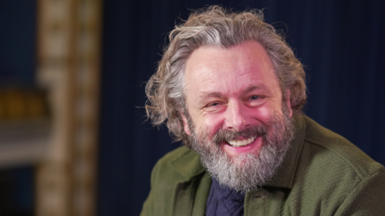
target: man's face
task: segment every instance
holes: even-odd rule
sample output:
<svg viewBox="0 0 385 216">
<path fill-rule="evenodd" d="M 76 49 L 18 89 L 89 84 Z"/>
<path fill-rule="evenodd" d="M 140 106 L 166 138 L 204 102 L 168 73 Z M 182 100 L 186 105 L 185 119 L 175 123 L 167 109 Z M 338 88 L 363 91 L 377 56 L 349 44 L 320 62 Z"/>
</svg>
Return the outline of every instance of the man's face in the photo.
<svg viewBox="0 0 385 216">
<path fill-rule="evenodd" d="M 193 148 L 202 155 L 204 166 L 210 166 L 206 163 L 215 163 L 215 160 L 224 160 L 236 170 L 253 169 L 252 164 L 261 157 L 276 157 L 275 154 L 267 156 L 263 155 L 264 150 L 270 152 L 269 145 L 279 149 L 282 142 L 290 141 L 287 136 L 286 127 L 288 123 L 283 120 L 290 119 L 292 113 L 289 100 L 282 105 L 282 93 L 269 58 L 263 47 L 255 41 L 249 41 L 228 49 L 209 47 L 200 47 L 192 53 L 187 62 L 185 71 L 186 97 L 186 106 L 188 114 L 182 116 L 184 123 L 184 130 L 190 136 Z M 209 158 L 211 154 L 217 154 L 216 159 L 211 158 L 211 162 L 204 161 L 205 156 Z M 285 107 L 286 112 L 283 116 L 282 107 Z M 211 173 L 216 177 L 220 174 Z M 285 97 L 289 98 L 289 91 Z M 230 176 L 225 178 L 234 178 Z"/>
</svg>

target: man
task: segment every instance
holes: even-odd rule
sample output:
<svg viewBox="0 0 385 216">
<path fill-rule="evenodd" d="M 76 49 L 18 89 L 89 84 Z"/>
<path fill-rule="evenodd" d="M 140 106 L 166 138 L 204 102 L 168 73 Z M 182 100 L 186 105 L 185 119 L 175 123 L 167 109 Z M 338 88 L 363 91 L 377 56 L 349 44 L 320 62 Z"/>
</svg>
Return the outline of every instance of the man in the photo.
<svg viewBox="0 0 385 216">
<path fill-rule="evenodd" d="M 185 145 L 168 154 L 159 161 L 152 172 L 151 191 L 143 207 L 142 215 L 333 215 L 385 215 L 385 168 L 373 160 L 344 138 L 324 128 L 300 112 L 306 100 L 305 74 L 302 65 L 296 58 L 290 48 L 271 26 L 263 22 L 262 13 L 258 11 L 235 13 L 228 12 L 217 6 L 194 12 L 185 23 L 175 28 L 170 34 L 170 43 L 163 56 L 157 72 L 149 81 L 146 87 L 148 102 L 146 106 L 147 113 L 156 126 L 166 121 L 171 134 L 178 140 L 182 140 Z"/>
</svg>

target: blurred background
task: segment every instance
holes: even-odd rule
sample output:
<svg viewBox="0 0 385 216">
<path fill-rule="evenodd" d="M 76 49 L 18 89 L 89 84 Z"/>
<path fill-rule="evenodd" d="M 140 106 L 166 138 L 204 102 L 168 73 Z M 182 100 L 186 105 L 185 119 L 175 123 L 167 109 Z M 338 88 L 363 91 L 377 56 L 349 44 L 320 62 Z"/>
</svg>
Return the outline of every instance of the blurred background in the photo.
<svg viewBox="0 0 385 216">
<path fill-rule="evenodd" d="M 237 0 L 142 0 L 14 0 L 0 2 L 0 216 L 94 216 L 139 215 L 142 205 L 150 190 L 150 173 L 157 160 L 171 150 L 182 144 L 172 142 L 165 127 L 155 128 L 146 119 L 143 107 L 146 99 L 144 91 L 145 83 L 156 70 L 156 66 L 168 41 L 167 35 L 181 19 L 187 19 L 190 9 L 197 9 L 207 5 L 218 4 L 236 10 L 243 10 L 253 8 L 264 9 L 266 21 L 284 33 L 288 42 L 304 65 L 307 73 L 308 99 L 304 112 L 322 125 L 346 137 L 378 162 L 385 164 L 385 145 L 382 134 L 385 129 L 385 13 L 385 2 L 380 0 Z"/>
</svg>

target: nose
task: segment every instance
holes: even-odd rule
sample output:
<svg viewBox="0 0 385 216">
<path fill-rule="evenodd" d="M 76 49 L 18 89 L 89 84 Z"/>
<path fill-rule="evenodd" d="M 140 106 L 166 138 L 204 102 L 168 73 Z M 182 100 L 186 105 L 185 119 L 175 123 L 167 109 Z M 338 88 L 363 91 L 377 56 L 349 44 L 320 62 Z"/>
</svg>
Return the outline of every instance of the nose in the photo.
<svg viewBox="0 0 385 216">
<path fill-rule="evenodd" d="M 243 106 L 241 102 L 237 101 L 229 101 L 227 107 L 224 125 L 226 129 L 232 130 L 235 131 L 240 131 L 250 126 L 249 118 L 247 112 L 247 108 Z"/>
</svg>

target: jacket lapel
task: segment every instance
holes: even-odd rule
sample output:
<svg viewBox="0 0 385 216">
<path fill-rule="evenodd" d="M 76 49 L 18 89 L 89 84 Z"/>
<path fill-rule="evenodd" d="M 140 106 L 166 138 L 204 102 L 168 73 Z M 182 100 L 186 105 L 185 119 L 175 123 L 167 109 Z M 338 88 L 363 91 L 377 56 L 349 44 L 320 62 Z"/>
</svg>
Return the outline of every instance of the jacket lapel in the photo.
<svg viewBox="0 0 385 216">
<path fill-rule="evenodd" d="M 188 151 L 188 152 L 175 160 L 171 162 L 173 167 L 182 177 L 176 186 L 174 190 L 173 204 L 173 208 L 172 216 L 178 216 L 182 215 L 185 216 L 197 216 L 204 215 L 205 213 L 207 198 L 209 191 L 211 183 L 211 179 L 209 175 L 205 170 L 201 164 L 199 155 L 192 151 Z"/>
<path fill-rule="evenodd" d="M 211 179 L 208 173 L 204 172 L 199 175 L 194 177 L 188 181 L 178 183 L 175 190 L 173 209 L 173 216 L 181 216 L 179 215 L 188 216 L 201 216 L 205 215 L 206 204 L 209 191 L 211 183 Z"/>
</svg>

